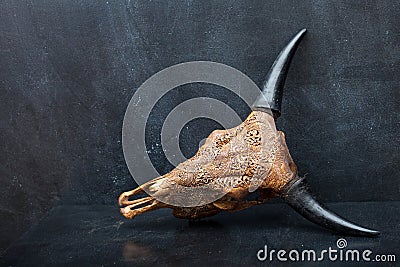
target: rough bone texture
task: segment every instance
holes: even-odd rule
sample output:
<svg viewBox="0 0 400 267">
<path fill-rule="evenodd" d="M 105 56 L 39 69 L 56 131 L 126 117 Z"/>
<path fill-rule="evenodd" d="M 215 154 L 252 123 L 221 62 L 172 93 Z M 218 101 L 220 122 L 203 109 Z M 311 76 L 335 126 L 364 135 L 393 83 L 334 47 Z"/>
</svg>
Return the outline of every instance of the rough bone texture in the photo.
<svg viewBox="0 0 400 267">
<path fill-rule="evenodd" d="M 226 130 L 217 130 L 210 134 L 205 143 L 198 151 L 195 156 L 180 164 L 172 171 L 160 177 L 154 179 L 131 191 L 122 193 L 119 199 L 121 214 L 128 218 L 132 218 L 141 213 L 164 207 L 172 208 L 174 216 L 179 218 L 194 219 L 214 215 L 222 211 L 235 211 L 244 209 L 260 204 L 277 195 L 284 186 L 292 179 L 297 176 L 297 169 L 288 150 L 283 132 L 277 131 L 272 116 L 267 113 L 259 111 L 253 111 L 243 123 L 234 128 Z M 255 200 L 247 200 L 243 199 L 256 190 L 259 197 Z M 133 200 L 130 199 L 144 193 L 151 195 Z M 212 196 L 221 196 L 209 203 Z"/>
</svg>

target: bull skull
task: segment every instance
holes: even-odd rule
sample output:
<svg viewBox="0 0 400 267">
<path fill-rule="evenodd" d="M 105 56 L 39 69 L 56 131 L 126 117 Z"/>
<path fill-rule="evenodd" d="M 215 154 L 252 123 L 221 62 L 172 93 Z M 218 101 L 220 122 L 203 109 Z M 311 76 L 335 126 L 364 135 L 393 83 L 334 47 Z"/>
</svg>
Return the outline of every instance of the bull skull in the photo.
<svg viewBox="0 0 400 267">
<path fill-rule="evenodd" d="M 232 129 L 214 131 L 199 150 L 195 156 L 180 164 L 171 172 L 150 181 L 131 191 L 122 193 L 119 198 L 120 211 L 123 216 L 130 219 L 145 212 L 161 208 L 171 208 L 175 217 L 191 220 L 214 215 L 222 211 L 236 211 L 246 209 L 252 206 L 261 204 L 276 196 L 282 197 L 290 206 L 307 219 L 319 225 L 337 232 L 351 235 L 370 236 L 375 236 L 380 233 L 375 230 L 365 228 L 349 221 L 328 210 L 316 201 L 309 192 L 304 178 L 299 178 L 296 166 L 292 159 L 285 141 L 284 133 L 276 130 L 275 121 L 281 114 L 281 103 L 284 84 L 291 60 L 306 30 L 302 29 L 281 52 L 269 72 L 261 94 L 252 107 L 252 112 L 243 123 Z M 205 201 L 213 194 L 221 194 L 218 199 L 209 203 Z M 185 205 L 185 200 L 178 197 L 190 198 L 192 205 Z M 150 196 L 134 199 L 133 198 L 147 192 Z M 189 190 L 189 194 L 178 194 L 181 189 Z M 257 198 L 251 198 L 253 190 L 257 194 Z M 206 190 L 195 190 L 205 186 Z"/>
</svg>

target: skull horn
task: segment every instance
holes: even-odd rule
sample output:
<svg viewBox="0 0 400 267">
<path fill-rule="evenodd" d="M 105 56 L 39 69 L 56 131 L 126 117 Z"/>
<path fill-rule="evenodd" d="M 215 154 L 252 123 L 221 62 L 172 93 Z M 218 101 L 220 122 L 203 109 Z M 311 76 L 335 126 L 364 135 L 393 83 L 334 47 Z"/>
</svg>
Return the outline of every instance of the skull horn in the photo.
<svg viewBox="0 0 400 267">
<path fill-rule="evenodd" d="M 307 29 L 301 29 L 292 39 L 286 47 L 282 50 L 273 64 L 267 76 L 263 85 L 262 93 L 258 98 L 253 105 L 252 109 L 255 110 L 267 111 L 268 112 L 271 110 L 275 119 L 277 119 L 281 114 L 281 105 L 284 85 L 291 61 L 303 36 L 305 35 Z"/>
<path fill-rule="evenodd" d="M 284 187 L 281 194 L 286 203 L 304 217 L 312 222 L 328 229 L 350 235 L 363 236 L 377 236 L 381 232 L 360 226 L 349 221 L 330 211 L 321 205 L 309 192 L 304 178 L 297 178 Z M 252 109 L 270 113 L 271 111 L 273 116 L 276 120 L 281 114 L 281 106 L 284 84 L 291 61 L 300 42 L 307 29 L 303 29 L 293 37 L 289 43 L 281 52 L 275 61 L 268 74 L 266 80 L 263 85 L 263 90 L 259 97 L 253 105 Z"/>
<path fill-rule="evenodd" d="M 304 217 L 314 223 L 331 230 L 349 235 L 360 236 L 366 236 L 370 237 L 380 235 L 379 231 L 366 228 L 351 222 L 343 218 L 331 211 L 327 209 L 317 201 L 315 199 L 310 193 L 307 188 L 306 180 L 303 178 L 299 178 L 293 183 L 291 183 L 291 186 L 285 187 L 282 197 L 284 198 L 286 203 Z"/>
</svg>

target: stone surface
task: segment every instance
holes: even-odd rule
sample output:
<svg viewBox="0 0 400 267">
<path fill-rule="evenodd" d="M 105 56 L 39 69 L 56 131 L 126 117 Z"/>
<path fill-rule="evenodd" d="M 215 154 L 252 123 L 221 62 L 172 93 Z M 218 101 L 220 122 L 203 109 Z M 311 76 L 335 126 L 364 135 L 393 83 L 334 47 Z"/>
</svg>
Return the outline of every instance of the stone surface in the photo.
<svg viewBox="0 0 400 267">
<path fill-rule="evenodd" d="M 255 254 L 266 245 L 271 249 L 299 250 L 310 249 L 321 251 L 330 247 L 337 249 L 336 240 L 344 237 L 348 243 L 346 249 L 371 250 L 374 254 L 397 254 L 397 262 L 381 264 L 374 262 L 372 266 L 398 266 L 400 254 L 399 225 L 400 202 L 372 202 L 362 203 L 348 202 L 327 205 L 333 210 L 352 220 L 367 226 L 381 230 L 381 236 L 376 238 L 347 237 L 331 233 L 307 221 L 284 204 L 273 203 L 234 213 L 223 213 L 211 218 L 192 223 L 174 218 L 169 210 L 161 210 L 141 215 L 133 220 L 123 219 L 115 206 L 105 205 L 79 206 L 59 206 L 53 209 L 47 218 L 12 245 L 0 261 L 0 265 L 9 266 L 178 266 L 246 266 L 261 265 Z M 324 266 L 338 266 L 341 262 L 330 262 L 327 257 L 323 262 Z M 263 262 L 269 266 L 279 266 L 283 264 L 276 259 L 271 262 Z M 310 262 L 295 262 L 292 266 L 309 266 Z M 360 266 L 360 262 L 350 262 L 348 266 Z"/>
</svg>

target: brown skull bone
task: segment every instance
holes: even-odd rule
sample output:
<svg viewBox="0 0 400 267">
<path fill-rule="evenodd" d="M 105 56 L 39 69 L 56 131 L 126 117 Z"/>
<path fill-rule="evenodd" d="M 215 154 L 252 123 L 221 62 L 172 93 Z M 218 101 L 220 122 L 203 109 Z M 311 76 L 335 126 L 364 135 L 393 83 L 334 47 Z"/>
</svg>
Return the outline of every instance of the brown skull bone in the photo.
<svg viewBox="0 0 400 267">
<path fill-rule="evenodd" d="M 265 112 L 253 111 L 243 123 L 234 128 L 226 130 L 217 130 L 210 134 L 205 143 L 198 151 L 195 156 L 180 164 L 170 172 L 152 180 L 131 191 L 122 193 L 119 199 L 120 213 L 127 218 L 133 218 L 139 214 L 160 208 L 171 208 L 175 217 L 190 219 L 195 219 L 214 215 L 222 211 L 236 211 L 248 208 L 255 205 L 261 204 L 278 195 L 283 187 L 291 180 L 297 176 L 297 168 L 291 157 L 286 144 L 283 132 L 277 131 L 273 117 Z M 253 191 L 258 192 L 259 197 L 255 200 L 244 199 Z M 132 198 L 146 193 L 151 196 L 135 199 Z M 210 201 L 214 196 L 221 196 L 217 199 Z"/>
</svg>

